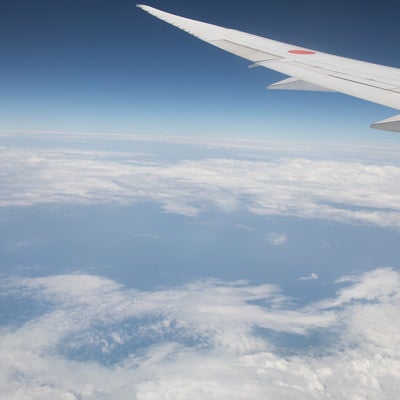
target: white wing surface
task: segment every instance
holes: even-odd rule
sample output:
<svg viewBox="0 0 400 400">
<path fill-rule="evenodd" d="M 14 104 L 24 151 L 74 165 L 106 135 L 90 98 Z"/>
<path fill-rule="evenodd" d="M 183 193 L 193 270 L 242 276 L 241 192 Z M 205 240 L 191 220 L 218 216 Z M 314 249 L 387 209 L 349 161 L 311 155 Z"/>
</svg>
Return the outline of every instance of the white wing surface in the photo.
<svg viewBox="0 0 400 400">
<path fill-rule="evenodd" d="M 270 89 L 329 91 L 335 91 L 400 110 L 400 69 L 351 59 L 332 55 L 268 39 L 247 33 L 202 22 L 178 16 L 144 5 L 137 5 L 143 10 L 185 31 L 210 44 L 253 62 L 252 67 L 262 66 L 290 76 L 289 78 L 269 86 Z M 371 127 L 379 129 L 400 132 L 400 115 L 372 124 Z"/>
</svg>

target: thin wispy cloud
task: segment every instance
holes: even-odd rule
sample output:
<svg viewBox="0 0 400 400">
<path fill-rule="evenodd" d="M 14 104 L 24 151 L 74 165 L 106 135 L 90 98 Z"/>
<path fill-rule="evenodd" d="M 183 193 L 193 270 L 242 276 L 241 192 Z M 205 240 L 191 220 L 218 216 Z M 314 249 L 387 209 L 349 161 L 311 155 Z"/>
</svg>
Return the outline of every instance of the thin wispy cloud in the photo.
<svg viewBox="0 0 400 400">
<path fill-rule="evenodd" d="M 318 280 L 319 278 L 318 274 L 314 272 L 312 272 L 312 273 L 306 276 L 304 276 L 297 279 L 301 281 L 314 280 Z"/>
<path fill-rule="evenodd" d="M 3 296 L 32 299 L 48 305 L 19 326 L 3 327 L 0 332 L 0 394 L 2 398 L 75 399 L 187 399 L 223 399 L 264 398 L 301 399 L 364 398 L 384 399 L 396 398 L 400 376 L 400 323 L 398 317 L 400 310 L 400 273 L 386 267 L 340 281 L 337 296 L 298 307 L 275 285 L 250 285 L 243 282 L 226 282 L 211 280 L 192 282 L 180 287 L 146 291 L 132 290 L 103 277 L 79 274 L 8 280 L 1 286 Z M 304 337 L 318 333 L 323 339 L 323 347 L 310 347 L 307 352 L 293 349 L 287 355 L 272 343 L 262 330 Z"/>
<path fill-rule="evenodd" d="M 267 241 L 271 244 L 275 246 L 279 246 L 285 244 L 288 240 L 288 239 L 287 235 L 275 232 L 270 232 L 267 236 Z"/>
<path fill-rule="evenodd" d="M 135 237 L 143 238 L 152 239 L 158 240 L 164 238 L 160 235 L 151 233 L 139 233 L 132 235 Z"/>
</svg>

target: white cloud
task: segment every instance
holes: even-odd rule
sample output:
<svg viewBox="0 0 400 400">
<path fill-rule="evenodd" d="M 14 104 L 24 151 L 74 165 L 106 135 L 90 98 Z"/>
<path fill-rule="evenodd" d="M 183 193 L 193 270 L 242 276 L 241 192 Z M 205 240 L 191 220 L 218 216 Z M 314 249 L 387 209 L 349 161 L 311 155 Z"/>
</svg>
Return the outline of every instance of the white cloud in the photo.
<svg viewBox="0 0 400 400">
<path fill-rule="evenodd" d="M 298 278 L 298 280 L 318 280 L 319 278 L 319 276 L 314 272 L 310 273 L 312 274 L 302 277 Z"/>
<path fill-rule="evenodd" d="M 27 206 L 40 203 L 75 203 L 84 204 L 103 203 L 126 204 L 149 201 L 159 203 L 166 211 L 194 217 L 211 206 L 227 212 L 244 209 L 256 214 L 300 217 L 305 218 L 321 218 L 340 222 L 369 224 L 381 226 L 400 227 L 400 166 L 354 162 L 297 158 L 276 159 L 268 162 L 218 158 L 162 163 L 125 152 L 93 152 L 73 150 L 39 149 L 22 149 L 9 148 L 0 152 L 2 172 L 0 176 L 0 206 Z"/>
<path fill-rule="evenodd" d="M 335 297 L 296 308 L 274 285 L 249 285 L 244 282 L 226 283 L 212 280 L 189 283 L 181 287 L 146 291 L 133 290 L 101 277 L 77 274 L 8 281 L 3 284 L 2 291 L 8 295 L 31 297 L 50 303 L 46 312 L 17 327 L 3 327 L 0 331 L 0 396 L 9 399 L 140 399 L 263 399 L 267 398 L 294 399 L 388 399 L 397 397 L 400 374 L 400 273 L 390 269 L 380 269 L 357 276 L 347 277 L 338 284 L 342 286 Z M 305 337 L 317 333 L 325 338 L 323 351 L 318 347 L 295 351 L 285 356 L 258 332 L 262 328 L 277 332 L 296 333 Z M 115 363 L 107 364 L 82 356 L 74 359 L 65 348 L 84 356 L 87 348 L 96 349 L 107 358 L 115 353 L 124 355 Z M 141 338 L 152 339 L 137 349 L 131 344 Z"/>
<path fill-rule="evenodd" d="M 273 245 L 275 246 L 279 246 L 284 244 L 287 242 L 288 238 L 286 235 L 274 232 L 270 232 L 267 237 L 268 242 Z"/>
</svg>

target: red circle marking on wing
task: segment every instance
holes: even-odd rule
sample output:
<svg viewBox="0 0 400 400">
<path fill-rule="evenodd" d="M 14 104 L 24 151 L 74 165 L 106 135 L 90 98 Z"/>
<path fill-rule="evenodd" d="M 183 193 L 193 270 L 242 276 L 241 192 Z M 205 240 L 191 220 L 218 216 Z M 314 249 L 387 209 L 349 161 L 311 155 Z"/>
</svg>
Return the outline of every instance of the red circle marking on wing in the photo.
<svg viewBox="0 0 400 400">
<path fill-rule="evenodd" d="M 289 50 L 288 52 L 292 54 L 309 55 L 315 54 L 315 52 L 314 51 L 306 50 L 294 49 L 296 50 Z"/>
</svg>

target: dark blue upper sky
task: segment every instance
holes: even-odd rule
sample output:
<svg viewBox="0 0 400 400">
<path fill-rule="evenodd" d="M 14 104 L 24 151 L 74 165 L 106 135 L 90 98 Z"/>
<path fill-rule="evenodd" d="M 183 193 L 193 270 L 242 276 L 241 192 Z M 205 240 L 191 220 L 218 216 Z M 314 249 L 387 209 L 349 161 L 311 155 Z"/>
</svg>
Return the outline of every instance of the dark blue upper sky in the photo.
<svg viewBox="0 0 400 400">
<path fill-rule="evenodd" d="M 100 132 L 127 132 L 149 134 L 219 135 L 300 138 L 308 137 L 328 139 L 350 137 L 360 140 L 394 140 L 396 135 L 372 131 L 368 127 L 369 123 L 396 114 L 393 110 L 338 94 L 315 93 L 269 92 L 264 89 L 266 85 L 283 78 L 278 73 L 262 69 L 247 71 L 248 62 L 207 45 L 137 9 L 133 1 L 74 0 L 8 1 L 0 3 L 0 49 L 1 53 L 0 96 L 0 130 L 64 130 Z M 400 53 L 398 48 L 400 3 L 392 1 L 288 1 L 271 2 L 252 0 L 248 2 L 175 0 L 171 1 L 144 1 L 149 5 L 174 13 L 331 53 L 393 66 L 400 66 Z"/>
</svg>

